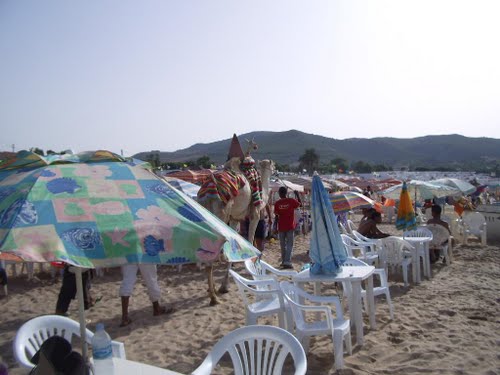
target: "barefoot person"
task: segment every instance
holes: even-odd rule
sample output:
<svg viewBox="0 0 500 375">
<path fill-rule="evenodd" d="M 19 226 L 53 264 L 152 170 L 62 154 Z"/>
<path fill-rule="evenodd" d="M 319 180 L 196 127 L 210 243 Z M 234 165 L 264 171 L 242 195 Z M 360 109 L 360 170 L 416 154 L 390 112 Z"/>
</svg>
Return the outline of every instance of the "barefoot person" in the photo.
<svg viewBox="0 0 500 375">
<path fill-rule="evenodd" d="M 167 308 L 160 306 L 159 302 L 161 294 L 157 279 L 157 268 L 156 264 L 128 264 L 122 266 L 122 281 L 120 291 L 122 310 L 122 321 L 120 325 L 122 327 L 129 325 L 131 321 L 128 315 L 129 300 L 133 290 L 137 277 L 137 272 L 139 269 L 148 290 L 149 297 L 153 306 L 153 315 L 156 316 L 172 312 L 174 308 Z"/>
</svg>

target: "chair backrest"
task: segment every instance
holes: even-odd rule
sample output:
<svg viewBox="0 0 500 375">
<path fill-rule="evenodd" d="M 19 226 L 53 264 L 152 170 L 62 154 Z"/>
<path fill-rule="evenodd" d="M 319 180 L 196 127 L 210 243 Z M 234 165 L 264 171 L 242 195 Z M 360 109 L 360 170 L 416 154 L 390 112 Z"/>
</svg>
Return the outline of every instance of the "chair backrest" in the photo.
<svg viewBox="0 0 500 375">
<path fill-rule="evenodd" d="M 469 230 L 471 233 L 476 235 L 480 235 L 486 226 L 486 220 L 484 216 L 484 215 L 479 212 L 470 212 L 468 213 L 463 215 L 463 222 L 467 230 Z"/>
<path fill-rule="evenodd" d="M 283 329 L 273 326 L 252 325 L 239 328 L 229 333 L 220 339 L 215 345 L 202 363 L 192 374 L 195 375 L 207 375 L 211 373 L 225 353 L 229 353 L 234 367 L 234 371 L 235 375 L 261 375 L 282 374 L 284 365 L 286 358 L 290 355 L 293 360 L 295 368 L 294 375 L 302 375 L 306 373 L 307 369 L 307 359 L 305 351 L 299 341 L 290 333 Z"/>
<path fill-rule="evenodd" d="M 407 256 L 405 250 L 411 251 L 415 248 L 408 242 L 400 238 L 396 237 L 388 237 L 381 240 L 381 247 L 379 250 L 379 254 L 381 258 L 385 263 L 392 264 L 401 264 Z"/>
<path fill-rule="evenodd" d="M 347 222 L 347 226 L 346 228 L 351 235 L 353 231 L 357 229 L 356 228 L 353 222 L 353 221 L 348 219 Z"/>
<path fill-rule="evenodd" d="M 250 280 L 243 277 L 233 270 L 228 270 L 237 285 L 239 291 L 245 305 L 246 306 L 250 305 L 254 301 L 249 298 L 252 296 L 257 297 L 261 299 L 266 298 L 275 298 L 276 296 L 279 298 L 281 306 L 285 306 L 284 305 L 281 292 L 278 281 L 274 278 L 270 278 L 258 280 Z"/>
<path fill-rule="evenodd" d="M 350 233 L 346 227 L 343 223 L 339 221 L 339 223 L 338 221 L 339 227 L 341 234 L 346 234 L 346 235 L 350 234 Z"/>
<path fill-rule="evenodd" d="M 245 266 L 247 270 L 252 276 L 256 280 L 268 279 L 272 278 L 277 279 L 278 276 L 283 277 L 291 277 L 295 276 L 298 272 L 294 270 L 279 270 L 259 258 L 245 260 Z"/>
<path fill-rule="evenodd" d="M 405 231 L 403 236 L 406 237 L 413 237 L 411 238 L 418 237 L 431 237 L 432 239 L 432 233 L 428 228 L 424 227 L 419 227 L 413 230 Z"/>
<path fill-rule="evenodd" d="M 245 266 L 247 270 L 252 276 L 255 279 L 261 279 L 266 276 L 266 274 L 265 270 L 262 266 L 262 261 L 258 258 L 253 258 L 249 259 L 245 259 Z"/>
<path fill-rule="evenodd" d="M 450 235 L 448 231 L 444 226 L 437 224 L 429 224 L 425 227 L 430 231 L 432 232 L 433 236 L 433 238 L 429 244 L 430 248 L 438 248 L 442 246 L 447 240 L 449 240 Z"/>
<path fill-rule="evenodd" d="M 71 343 L 73 335 L 80 337 L 80 326 L 78 322 L 66 317 L 55 315 L 47 315 L 34 318 L 23 324 L 19 329 L 16 334 L 13 345 L 14 356 L 17 362 L 24 367 L 29 368 L 35 367 L 31 360 L 34 354 L 38 351 L 40 347 L 49 337 L 57 335 L 63 337 Z M 93 334 L 88 328 L 86 331 L 86 341 L 90 344 Z"/>
</svg>

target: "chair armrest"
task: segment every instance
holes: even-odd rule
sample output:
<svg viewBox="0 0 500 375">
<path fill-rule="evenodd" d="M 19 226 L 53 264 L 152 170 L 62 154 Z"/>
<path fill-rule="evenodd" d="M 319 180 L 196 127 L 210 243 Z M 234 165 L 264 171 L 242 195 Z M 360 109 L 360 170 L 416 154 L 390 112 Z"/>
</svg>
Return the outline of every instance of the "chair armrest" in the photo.
<svg viewBox="0 0 500 375">
<path fill-rule="evenodd" d="M 298 272 L 293 270 L 280 270 L 270 265 L 266 264 L 262 264 L 262 267 L 263 269 L 279 276 L 292 277 L 298 274 Z"/>
<path fill-rule="evenodd" d="M 327 304 L 333 304 L 335 307 L 336 311 L 342 311 L 340 301 L 338 297 L 336 296 L 323 296 L 315 295 L 308 293 L 303 290 L 299 289 L 295 291 L 299 296 L 308 300 L 308 301 L 322 305 Z M 306 306 L 309 307 L 313 307 L 311 306 Z M 322 307 L 320 306 L 315 306 L 318 307 Z M 327 306 L 322 306 L 325 307 Z"/>
</svg>

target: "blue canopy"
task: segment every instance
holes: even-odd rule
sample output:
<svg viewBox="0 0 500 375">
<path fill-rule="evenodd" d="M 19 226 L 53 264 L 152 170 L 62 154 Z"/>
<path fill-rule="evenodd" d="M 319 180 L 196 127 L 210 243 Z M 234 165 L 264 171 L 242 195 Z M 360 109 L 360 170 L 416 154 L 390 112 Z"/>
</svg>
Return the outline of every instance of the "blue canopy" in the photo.
<svg viewBox="0 0 500 375">
<path fill-rule="evenodd" d="M 346 260 L 347 256 L 347 252 L 341 238 L 336 216 L 333 209 L 329 196 L 319 176 L 315 175 L 312 182 L 311 214 L 312 218 L 312 228 L 310 244 L 310 256 L 312 263 L 309 271 L 313 274 L 319 274 L 336 275 L 340 270 L 342 265 Z"/>
</svg>

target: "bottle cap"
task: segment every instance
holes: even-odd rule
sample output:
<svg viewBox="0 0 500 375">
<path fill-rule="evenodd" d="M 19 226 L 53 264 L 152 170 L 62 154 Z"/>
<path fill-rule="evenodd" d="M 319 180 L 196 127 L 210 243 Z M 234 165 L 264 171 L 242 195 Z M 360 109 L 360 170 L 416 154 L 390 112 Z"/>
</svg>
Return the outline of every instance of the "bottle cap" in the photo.
<svg viewBox="0 0 500 375">
<path fill-rule="evenodd" d="M 98 323 L 96 326 L 96 331 L 104 330 L 104 324 L 102 323 Z"/>
</svg>

